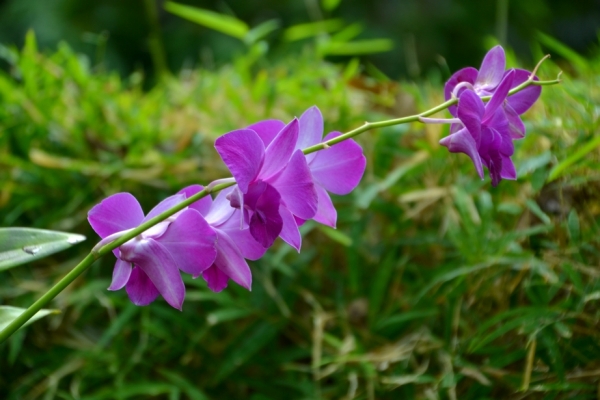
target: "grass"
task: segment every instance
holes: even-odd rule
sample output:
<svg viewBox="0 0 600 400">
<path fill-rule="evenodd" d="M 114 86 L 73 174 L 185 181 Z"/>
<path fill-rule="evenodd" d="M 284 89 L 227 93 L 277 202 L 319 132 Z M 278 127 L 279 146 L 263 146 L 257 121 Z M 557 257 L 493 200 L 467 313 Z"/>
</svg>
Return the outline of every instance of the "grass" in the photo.
<svg viewBox="0 0 600 400">
<path fill-rule="evenodd" d="M 232 285 L 220 294 L 210 292 L 202 280 L 186 279 L 187 295 L 182 313 L 159 301 L 141 309 L 130 304 L 124 292 L 106 292 L 114 259 L 102 259 L 52 303 L 64 313 L 37 321 L 0 347 L 0 394 L 6 399 L 208 399 L 215 398 L 280 399 L 486 399 L 509 398 L 588 399 L 597 396 L 600 379 L 599 300 L 600 162 L 597 144 L 600 58 L 589 60 L 585 67 L 565 59 L 562 85 L 544 88 L 541 100 L 524 116 L 529 134 L 519 143 L 514 157 L 520 179 L 492 188 L 489 179 L 480 182 L 468 157 L 451 153 L 437 144 L 448 128 L 417 124 L 378 130 L 359 137 L 368 159 L 367 174 L 354 194 L 334 199 L 340 217 L 336 232 L 310 223 L 305 224 L 302 254 L 281 243 L 252 265 L 254 280 L 252 293 Z M 119 191 L 133 192 L 146 209 L 189 183 L 204 183 L 227 175 L 211 144 L 218 135 L 264 118 L 288 119 L 316 103 L 324 113 L 328 130 L 349 130 L 368 120 L 407 115 L 441 103 L 441 83 L 382 82 L 360 75 L 354 63 L 342 68 L 322 61 L 309 50 L 272 66 L 250 54 L 218 70 L 186 70 L 144 92 L 139 73 L 125 79 L 88 64 L 63 44 L 54 54 L 40 54 L 31 35 L 23 50 L 3 49 L 9 72 L 0 74 L 0 211 L 2 226 L 31 226 L 85 233 L 89 241 L 61 254 L 4 272 L 0 287 L 3 304 L 26 306 L 77 263 L 97 239 L 85 221 L 87 210 L 106 196 Z M 539 76 L 554 78 L 560 66 L 545 62 Z M 555 51 L 546 37 L 545 50 Z"/>
</svg>

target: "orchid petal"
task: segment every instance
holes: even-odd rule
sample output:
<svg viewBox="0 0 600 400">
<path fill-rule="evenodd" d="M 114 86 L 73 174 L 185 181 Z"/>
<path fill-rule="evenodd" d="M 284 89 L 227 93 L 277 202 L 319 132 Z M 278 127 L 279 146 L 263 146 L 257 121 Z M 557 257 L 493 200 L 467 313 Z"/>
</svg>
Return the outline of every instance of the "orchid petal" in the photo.
<svg viewBox="0 0 600 400">
<path fill-rule="evenodd" d="M 250 183 L 256 178 L 262 166 L 264 159 L 264 146 L 262 140 L 255 131 L 248 129 L 243 129 L 230 132 L 216 139 L 215 143 L 215 147 L 224 162 L 231 172 L 242 192 L 246 192 Z"/>
<path fill-rule="evenodd" d="M 251 185 L 247 196 L 251 198 L 246 203 L 254 211 L 250 219 L 249 226 L 250 232 L 256 241 L 266 248 L 270 247 L 281 232 L 283 222 L 279 213 L 279 208 L 281 201 L 281 197 L 277 190 L 267 183 L 260 181 Z"/>
<path fill-rule="evenodd" d="M 303 113 L 300 118 L 300 128 L 298 140 L 296 144 L 296 148 L 301 150 L 314 145 L 320 143 L 323 136 L 323 132 L 324 126 L 323 117 L 318 107 L 312 106 Z M 308 163 L 316 156 L 316 153 L 312 153 L 306 156 Z"/>
<path fill-rule="evenodd" d="M 324 188 L 317 184 L 315 187 L 318 197 L 318 207 L 317 212 L 313 218 L 316 221 L 320 223 L 331 227 L 335 229 L 336 227 L 337 216 L 337 212 L 328 193 Z"/>
<path fill-rule="evenodd" d="M 118 193 L 108 197 L 92 208 L 88 213 L 88 221 L 96 233 L 102 238 L 121 231 L 137 227 L 144 219 L 144 215 L 141 206 L 134 196 L 129 193 Z"/>
<path fill-rule="evenodd" d="M 244 258 L 252 260 L 258 260 L 263 256 L 267 249 L 257 242 L 251 234 L 247 226 L 240 230 L 239 218 L 238 214 L 241 212 L 236 210 L 236 211 L 230 219 L 217 227 L 220 230 L 225 232 L 232 240 L 236 245 Z"/>
<path fill-rule="evenodd" d="M 256 132 L 263 142 L 265 148 L 269 145 L 278 133 L 284 128 L 286 124 L 283 121 L 272 119 L 268 120 L 264 120 L 251 125 L 245 129 L 250 129 Z"/>
<path fill-rule="evenodd" d="M 239 198 L 243 198 L 243 196 L 239 191 L 238 185 L 222 190 L 213 201 L 210 211 L 205 217 L 207 222 L 211 225 L 216 226 L 230 219 L 231 215 L 235 212 L 235 208 L 232 207 L 230 201 L 231 196 L 238 198 L 237 194 L 239 194 Z"/>
<path fill-rule="evenodd" d="M 147 275 L 142 269 L 137 266 L 134 266 L 129 279 L 126 285 L 126 291 L 131 301 L 138 306 L 145 306 L 153 302 L 159 294 L 159 292 Z"/>
<path fill-rule="evenodd" d="M 285 206 L 280 206 L 279 210 L 283 223 L 282 229 L 280 235 L 283 240 L 299 252 L 300 252 L 301 245 L 302 239 L 297 225 L 295 221 L 294 216 Z"/>
<path fill-rule="evenodd" d="M 449 151 L 454 153 L 459 152 L 463 153 L 469 156 L 472 160 L 481 179 L 484 178 L 482 162 L 477 150 L 477 145 L 473 137 L 466 128 L 465 128 L 440 140 L 440 144 L 448 148 Z"/>
<path fill-rule="evenodd" d="M 314 187 L 312 176 L 303 153 L 299 150 L 296 150 L 285 169 L 270 182 L 276 188 L 287 207 L 293 214 L 303 219 L 310 219 L 315 215 L 317 208 L 317 196 Z"/>
<path fill-rule="evenodd" d="M 541 86 L 531 85 L 517 93 L 512 95 L 507 98 L 509 105 L 515 110 L 518 115 L 520 115 L 527 111 L 537 100 L 540 96 L 542 90 Z M 511 89 L 519 85 L 527 80 L 531 74 L 531 72 L 521 69 L 515 69 L 514 77 L 512 82 Z M 539 80 L 537 77 L 534 77 L 535 82 Z"/>
<path fill-rule="evenodd" d="M 202 278 L 206 281 L 208 286 L 211 291 L 216 292 L 220 292 L 228 286 L 229 277 L 213 264 L 210 268 L 202 272 Z"/>
<path fill-rule="evenodd" d="M 332 193 L 342 195 L 350 193 L 359 183 L 365 170 L 366 164 L 366 159 L 363 154 L 361 146 L 353 140 L 349 139 L 331 146 L 330 148 L 319 151 L 314 159 L 309 165 L 312 175 L 316 182 Z M 323 139 L 326 141 L 341 135 L 341 132 L 331 132 Z"/>
<path fill-rule="evenodd" d="M 491 98 L 485 107 L 485 111 L 482 122 L 485 123 L 491 118 L 498 108 L 505 102 L 506 98 L 511 86 L 514 75 L 514 71 L 510 71 L 510 72 L 506 74 L 502 81 L 498 86 Z"/>
<path fill-rule="evenodd" d="M 214 263 L 218 268 L 222 272 L 235 282 L 246 289 L 251 290 L 252 278 L 250 268 L 237 247 L 230 237 L 224 232 L 216 229 L 217 237 L 217 256 Z"/>
<path fill-rule="evenodd" d="M 444 89 L 445 100 L 450 100 L 452 97 L 452 93 L 457 84 L 462 82 L 466 82 L 474 84 L 477 78 L 478 74 L 478 70 L 472 67 L 468 67 L 460 70 L 454 73 L 446 83 Z M 451 114 L 456 117 L 457 115 L 457 106 L 452 104 L 448 109 Z M 456 95 L 459 96 L 463 92 L 461 91 Z"/>
<path fill-rule="evenodd" d="M 294 151 L 295 145 L 298 140 L 299 125 L 298 120 L 294 118 L 291 122 L 282 129 L 265 150 L 264 163 L 260 171 L 259 175 L 262 180 L 267 179 L 283 169 L 285 167 Z"/>
<path fill-rule="evenodd" d="M 506 65 L 506 61 L 504 49 L 499 45 L 497 45 L 488 51 L 488 52 L 484 58 L 475 82 L 475 86 L 487 91 L 490 91 L 497 87 L 503 77 Z"/>
<path fill-rule="evenodd" d="M 108 290 L 114 291 L 122 289 L 127 283 L 129 281 L 132 270 L 131 262 L 124 261 L 120 259 L 117 259 L 113 272 L 112 280 L 111 284 L 108 288 Z"/>
<path fill-rule="evenodd" d="M 521 139 L 525 137 L 526 129 L 524 124 L 518 114 L 510 105 L 511 104 L 506 104 L 504 107 L 505 114 L 507 118 L 508 124 L 508 131 L 512 139 Z"/>
<path fill-rule="evenodd" d="M 179 193 L 166 198 L 159 203 L 147 214 L 142 223 L 147 221 L 156 216 L 168 210 L 173 207 L 182 202 L 188 197 L 183 193 Z M 176 214 L 170 218 L 173 218 Z"/>
<path fill-rule="evenodd" d="M 205 218 L 211 208 L 213 202 L 210 195 L 207 195 L 188 206 L 189 208 L 194 209 L 200 213 Z M 205 188 L 201 185 L 196 184 L 183 188 L 177 193 L 184 194 L 188 198 L 198 193 Z"/>
<path fill-rule="evenodd" d="M 175 261 L 169 251 L 164 246 L 154 239 L 140 239 L 131 244 L 129 242 L 121 247 L 121 258 L 134 264 L 143 270 L 159 292 L 172 307 L 181 310 L 185 294 L 185 287 Z"/>
<path fill-rule="evenodd" d="M 478 146 L 479 146 L 481 134 L 481 120 L 485 111 L 485 107 L 482 100 L 472 91 L 469 90 L 464 92 L 460 95 L 458 109 L 458 116 L 465 127 L 472 136 Z"/>
<path fill-rule="evenodd" d="M 198 211 L 192 209 L 188 209 L 183 212 L 168 228 L 166 232 L 157 240 L 166 248 L 173 258 L 178 268 L 183 271 L 194 276 L 198 276 L 203 271 L 212 265 L 216 257 L 216 251 L 215 247 L 216 235 L 213 230 L 204 219 Z"/>
<path fill-rule="evenodd" d="M 502 179 L 512 180 L 516 180 L 517 179 L 517 175 L 515 167 L 512 161 L 509 157 L 503 156 L 502 159 L 502 166 L 501 170 L 500 175 Z"/>
</svg>

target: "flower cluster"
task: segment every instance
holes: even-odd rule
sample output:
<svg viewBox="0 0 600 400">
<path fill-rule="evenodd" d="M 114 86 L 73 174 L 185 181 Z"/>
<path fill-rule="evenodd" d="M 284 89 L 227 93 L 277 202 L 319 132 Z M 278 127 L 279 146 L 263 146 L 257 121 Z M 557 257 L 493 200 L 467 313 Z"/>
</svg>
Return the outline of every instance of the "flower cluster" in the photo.
<svg viewBox="0 0 600 400">
<path fill-rule="evenodd" d="M 451 152 L 461 152 L 466 154 L 472 159 L 480 178 L 484 178 L 483 166 L 487 167 L 494 187 L 503 179 L 516 180 L 516 171 L 511 158 L 514 152 L 513 141 L 525 137 L 525 127 L 520 116 L 530 108 L 540 96 L 541 86 L 530 86 L 508 97 L 509 91 L 530 79 L 539 80 L 531 72 L 520 69 L 512 69 L 505 71 L 506 62 L 504 50 L 501 46 L 496 46 L 487 53 L 479 70 L 469 67 L 459 70 L 446 82 L 444 90 L 446 100 L 457 98 L 459 103 L 448 108 L 454 118 L 449 120 L 440 120 L 421 118 L 422 122 L 444 122 L 451 123 L 450 134 L 439 142 Z M 486 105 L 481 97 L 491 96 Z"/>
<path fill-rule="evenodd" d="M 230 132 L 216 139 L 215 148 L 231 172 L 237 184 L 220 192 L 214 200 L 209 196 L 204 197 L 113 250 L 117 258 L 109 291 L 125 287 L 131 301 L 137 305 L 148 305 L 160 295 L 174 308 L 181 309 L 185 295 L 185 288 L 180 271 L 205 280 L 212 291 L 219 292 L 227 286 L 230 279 L 246 289 L 251 290 L 252 274 L 246 260 L 258 260 L 278 237 L 300 251 L 301 241 L 299 227 L 309 218 L 335 228 L 337 215 L 328 192 L 336 194 L 348 194 L 357 186 L 364 172 L 366 162 L 361 147 L 351 138 L 322 151 L 305 155 L 301 149 L 338 137 L 339 132 L 332 132 L 323 137 L 323 119 L 318 107 L 311 107 L 299 118 L 287 123 L 276 120 L 261 121 L 246 128 Z M 89 210 L 88 219 L 92 227 L 102 239 L 101 245 L 112 241 L 204 189 L 201 185 L 192 185 L 161 202 L 145 217 L 138 201 L 130 193 L 116 193 Z"/>
</svg>

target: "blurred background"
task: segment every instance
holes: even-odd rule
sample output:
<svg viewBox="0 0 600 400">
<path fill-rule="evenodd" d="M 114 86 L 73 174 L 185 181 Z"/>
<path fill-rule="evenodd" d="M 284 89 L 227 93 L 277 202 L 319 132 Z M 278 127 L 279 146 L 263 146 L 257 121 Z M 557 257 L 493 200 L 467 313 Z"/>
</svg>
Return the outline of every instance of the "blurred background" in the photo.
<svg viewBox="0 0 600 400">
<path fill-rule="evenodd" d="M 448 133 L 448 126 L 412 124 L 373 130 L 358 137 L 368 161 L 364 179 L 353 194 L 333 197 L 339 214 L 336 231 L 309 222 L 303 226 L 303 247 L 300 255 L 280 241 L 260 260 L 252 263 L 253 289 L 251 293 L 232 283 L 218 295 L 208 290 L 204 280 L 185 277 L 187 296 L 181 313 L 159 299 L 147 307 L 132 306 L 124 291 L 108 292 L 114 257 L 99 260 L 48 306 L 58 312 L 31 324 L 0 345 L 0 398 L 13 399 L 504 399 L 591 399 L 600 397 L 600 96 L 600 1 L 514 0 L 479 1 L 451 0 L 358 1 L 352 0 L 258 1 L 152 1 L 1 0 L 0 6 L 0 225 L 37 227 L 87 235 L 87 241 L 52 256 L 0 272 L 0 303 L 27 308 L 87 254 L 98 239 L 86 221 L 88 210 L 110 194 L 126 191 L 138 197 L 145 211 L 188 184 L 208 182 L 229 175 L 212 146 L 219 135 L 269 117 L 287 121 L 316 104 L 325 116 L 325 131 L 346 131 L 364 123 L 414 114 L 443 103 L 443 83 L 455 71 L 468 65 L 478 68 L 487 50 L 500 42 L 506 49 L 508 67 L 532 68 L 546 53 L 552 56 L 537 73 L 550 81 L 562 71 L 562 84 L 544 87 L 540 100 L 523 116 L 528 135 L 514 144 L 518 179 L 492 187 L 488 176 L 481 182 L 468 156 L 450 153 L 437 142 Z"/>
</svg>

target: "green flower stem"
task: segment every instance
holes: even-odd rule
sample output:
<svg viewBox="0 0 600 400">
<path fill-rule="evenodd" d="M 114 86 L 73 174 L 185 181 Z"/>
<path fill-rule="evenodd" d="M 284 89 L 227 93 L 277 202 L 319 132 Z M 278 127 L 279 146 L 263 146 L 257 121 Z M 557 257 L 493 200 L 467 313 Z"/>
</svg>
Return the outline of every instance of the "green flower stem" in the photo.
<svg viewBox="0 0 600 400">
<path fill-rule="evenodd" d="M 235 185 L 234 181 L 209 185 L 209 186 L 166 211 L 140 225 L 113 241 L 96 250 L 92 250 L 79 264 L 47 292 L 0 332 L 0 344 L 7 339 L 53 299 L 98 259 L 118 247 L 198 200 L 210 194 Z M 303 150 L 304 154 L 308 154 L 328 148 L 335 144 L 353 137 L 372 129 L 392 126 L 407 123 L 419 121 L 419 117 L 426 117 L 444 110 L 457 103 L 458 99 L 454 98 L 420 114 L 373 123 L 367 122 L 362 126 L 330 140 L 307 148 Z M 531 85 L 551 85 L 560 83 L 560 75 L 555 80 L 545 81 L 538 81 L 528 80 L 510 91 L 509 96 Z M 481 98 L 486 101 L 490 100 L 491 96 Z"/>
<path fill-rule="evenodd" d="M 321 150 L 370 130 L 376 128 L 380 128 L 403 124 L 413 122 L 418 122 L 420 117 L 427 117 L 443 110 L 459 102 L 457 98 L 453 98 L 427 111 L 415 115 L 394 119 L 377 122 L 366 122 L 361 126 L 337 137 L 316 145 L 311 146 L 303 150 L 304 154 L 309 154 Z M 540 81 L 528 80 L 510 90 L 508 95 L 514 94 L 531 85 L 540 86 L 552 85 L 560 83 L 560 73 L 556 80 Z M 490 96 L 481 97 L 482 100 L 487 101 L 492 97 Z"/>
</svg>

